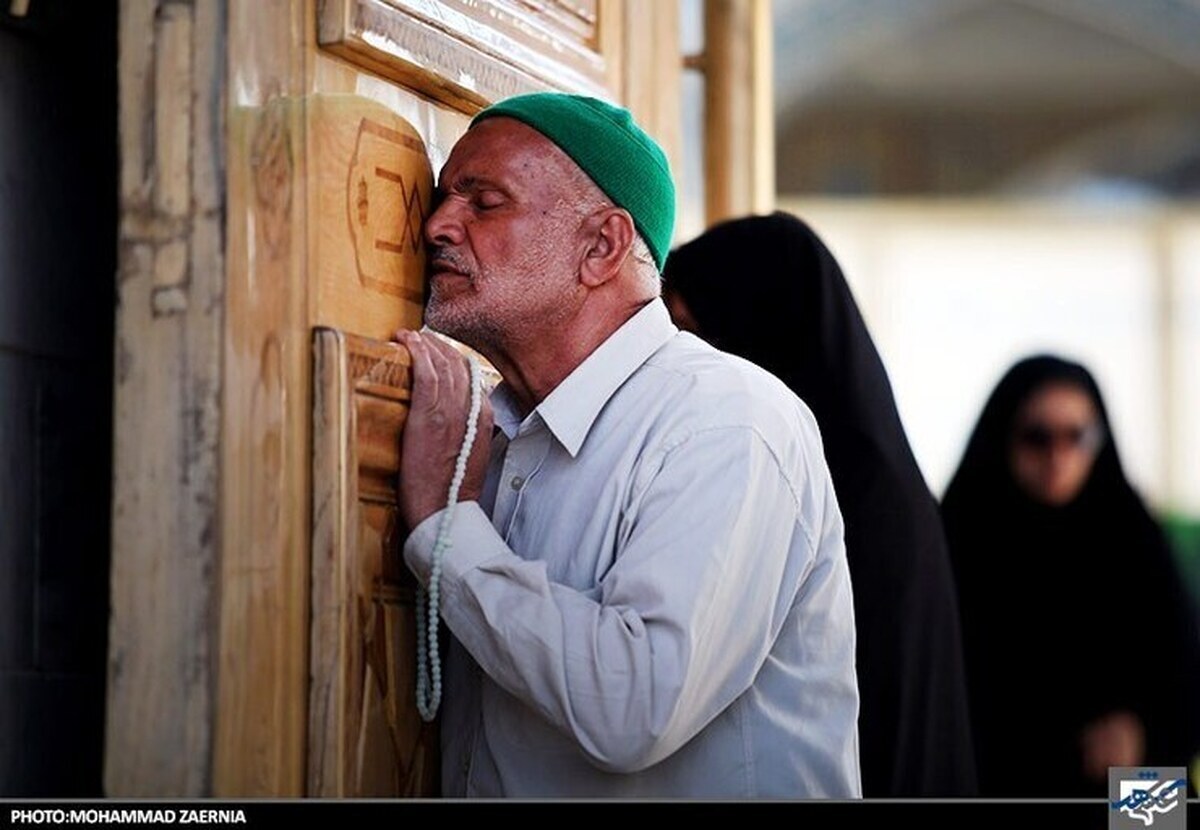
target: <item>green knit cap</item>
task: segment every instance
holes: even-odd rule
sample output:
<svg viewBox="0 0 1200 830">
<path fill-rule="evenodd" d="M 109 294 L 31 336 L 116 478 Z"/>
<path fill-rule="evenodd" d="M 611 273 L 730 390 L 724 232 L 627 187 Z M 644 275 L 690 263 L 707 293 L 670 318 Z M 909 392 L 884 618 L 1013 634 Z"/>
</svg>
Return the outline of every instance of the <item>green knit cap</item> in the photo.
<svg viewBox="0 0 1200 830">
<path fill-rule="evenodd" d="M 471 121 L 472 126 L 485 119 L 496 117 L 514 118 L 537 130 L 565 152 L 615 204 L 628 211 L 651 251 L 661 272 L 670 247 L 674 227 L 675 191 L 667 159 L 659 145 L 635 123 L 629 111 L 591 97 L 547 92 L 522 95 L 505 99 L 479 112 Z"/>
</svg>

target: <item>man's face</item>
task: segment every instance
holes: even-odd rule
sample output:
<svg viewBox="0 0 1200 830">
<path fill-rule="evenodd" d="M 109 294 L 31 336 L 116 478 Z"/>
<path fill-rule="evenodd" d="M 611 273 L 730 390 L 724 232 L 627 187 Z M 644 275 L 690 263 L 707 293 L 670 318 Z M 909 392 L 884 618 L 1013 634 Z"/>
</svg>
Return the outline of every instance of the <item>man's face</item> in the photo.
<svg viewBox="0 0 1200 830">
<path fill-rule="evenodd" d="M 582 300 L 577 270 L 587 248 L 580 228 L 584 197 L 579 188 L 580 173 L 566 155 L 541 134 L 521 122 L 507 118 L 490 118 L 471 128 L 455 146 L 440 176 L 436 208 L 425 224 L 425 238 L 429 248 L 430 299 L 425 320 L 433 328 L 481 350 L 540 332 L 566 318 Z"/>
</svg>

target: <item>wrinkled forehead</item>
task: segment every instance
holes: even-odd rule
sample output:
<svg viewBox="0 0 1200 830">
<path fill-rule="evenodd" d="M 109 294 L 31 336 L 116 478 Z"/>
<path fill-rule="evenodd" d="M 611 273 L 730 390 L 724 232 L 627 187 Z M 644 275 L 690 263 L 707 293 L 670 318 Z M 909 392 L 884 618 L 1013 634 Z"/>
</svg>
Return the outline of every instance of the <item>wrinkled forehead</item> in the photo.
<svg viewBox="0 0 1200 830">
<path fill-rule="evenodd" d="M 439 186 L 445 189 L 452 188 L 456 180 L 464 177 L 497 179 L 502 178 L 512 184 L 540 182 L 569 184 L 586 175 L 564 151 L 535 129 L 513 118 L 495 117 L 481 121 L 469 129 L 457 142 L 439 176 Z"/>
</svg>

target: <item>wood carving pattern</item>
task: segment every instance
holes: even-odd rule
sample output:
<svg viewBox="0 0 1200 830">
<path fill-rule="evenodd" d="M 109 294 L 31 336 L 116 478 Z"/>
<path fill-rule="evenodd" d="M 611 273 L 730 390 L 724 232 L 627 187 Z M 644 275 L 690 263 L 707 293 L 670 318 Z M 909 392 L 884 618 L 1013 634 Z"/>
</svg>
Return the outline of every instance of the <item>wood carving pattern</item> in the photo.
<svg viewBox="0 0 1200 830">
<path fill-rule="evenodd" d="M 285 428 L 286 396 L 283 379 L 283 360 L 281 344 L 278 336 L 273 333 L 265 338 L 261 348 L 259 366 L 252 393 L 249 424 L 252 436 L 252 452 L 260 466 L 254 482 L 259 491 L 252 503 L 258 510 L 247 517 L 257 544 L 266 549 L 278 549 L 281 543 L 282 523 L 282 503 L 285 474 Z"/>
<path fill-rule="evenodd" d="M 320 504 L 344 504 L 344 523 L 327 523 L 327 527 L 344 526 L 348 533 L 328 535 L 314 529 L 314 541 L 325 539 L 332 546 L 328 553 L 314 550 L 314 598 L 324 598 L 320 607 L 314 604 L 313 675 L 314 701 L 326 702 L 320 719 L 314 723 L 313 746 L 328 762 L 318 764 L 311 795 L 347 796 L 426 796 L 435 792 L 437 763 L 437 730 L 421 723 L 410 703 L 415 687 L 414 581 L 396 555 L 404 532 L 397 515 L 395 483 L 399 460 L 397 440 L 407 409 L 409 372 L 408 353 L 396 345 L 325 329 L 318 330 L 314 436 L 315 447 L 346 447 L 345 455 L 314 456 L 314 483 Z M 329 521 L 325 511 L 313 521 Z M 324 618 L 333 613 L 340 621 Z"/>
<path fill-rule="evenodd" d="M 253 137 L 250 156 L 258 225 L 270 259 L 277 259 L 288 251 L 289 220 L 293 196 L 292 187 L 294 164 L 286 100 L 274 95 L 263 107 Z"/>
<path fill-rule="evenodd" d="M 555 88 L 608 98 L 606 73 L 610 70 L 608 58 L 602 51 L 599 3 L 564 0 L 499 0 L 485 5 L 468 0 L 326 0 L 320 11 L 318 39 L 321 45 L 350 60 L 470 114 L 494 100 L 525 92 Z"/>
<path fill-rule="evenodd" d="M 381 276 L 397 272 L 397 267 L 388 259 L 392 257 L 418 257 L 422 250 L 422 234 L 427 196 L 422 194 L 421 181 L 393 167 L 398 147 L 425 157 L 425 147 L 418 137 L 405 134 L 365 117 L 359 122 L 354 149 L 347 171 L 346 190 L 347 223 L 353 244 L 357 273 L 362 286 L 421 304 L 424 300 L 419 292 Z"/>
<path fill-rule="evenodd" d="M 385 340 L 397 328 L 419 328 L 423 315 L 425 246 L 422 240 L 422 226 L 433 190 L 433 174 L 423 140 L 414 127 L 382 103 L 356 94 L 314 94 L 305 99 L 305 122 L 308 132 L 307 168 L 312 175 L 309 193 L 316 196 L 316 217 L 309 222 L 316 238 L 311 261 L 315 282 L 316 300 L 311 323 Z"/>
<path fill-rule="evenodd" d="M 349 356 L 349 372 L 352 380 L 360 391 L 386 398 L 401 400 L 407 400 L 409 396 L 410 382 L 410 367 L 396 359 L 389 359 L 366 354 L 354 353 Z"/>
</svg>

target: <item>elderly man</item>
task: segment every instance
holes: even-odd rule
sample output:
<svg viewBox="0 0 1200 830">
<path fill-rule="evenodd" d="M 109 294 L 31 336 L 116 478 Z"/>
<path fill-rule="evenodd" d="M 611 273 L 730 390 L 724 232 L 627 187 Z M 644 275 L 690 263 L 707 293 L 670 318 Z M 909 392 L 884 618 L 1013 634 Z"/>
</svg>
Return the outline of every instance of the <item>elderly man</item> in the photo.
<svg viewBox="0 0 1200 830">
<path fill-rule="evenodd" d="M 840 516 L 814 419 L 804 404 L 772 376 L 675 329 L 659 296 L 659 274 L 673 231 L 674 191 L 664 153 L 623 110 L 590 98 L 540 93 L 509 99 L 479 113 L 441 171 L 436 209 L 426 223 L 432 289 L 426 323 L 485 354 L 504 377 L 489 407 L 485 407 L 440 567 L 441 615 L 454 638 L 446 666 L 442 729 L 444 790 L 454 796 L 678 797 L 858 797 L 859 791 L 852 601 Z M 465 360 L 434 336 L 399 333 L 414 358 L 412 407 L 402 440 L 401 511 L 411 529 L 403 555 L 418 579 L 428 582 L 439 524 L 468 415 L 469 383 Z"/>
</svg>

